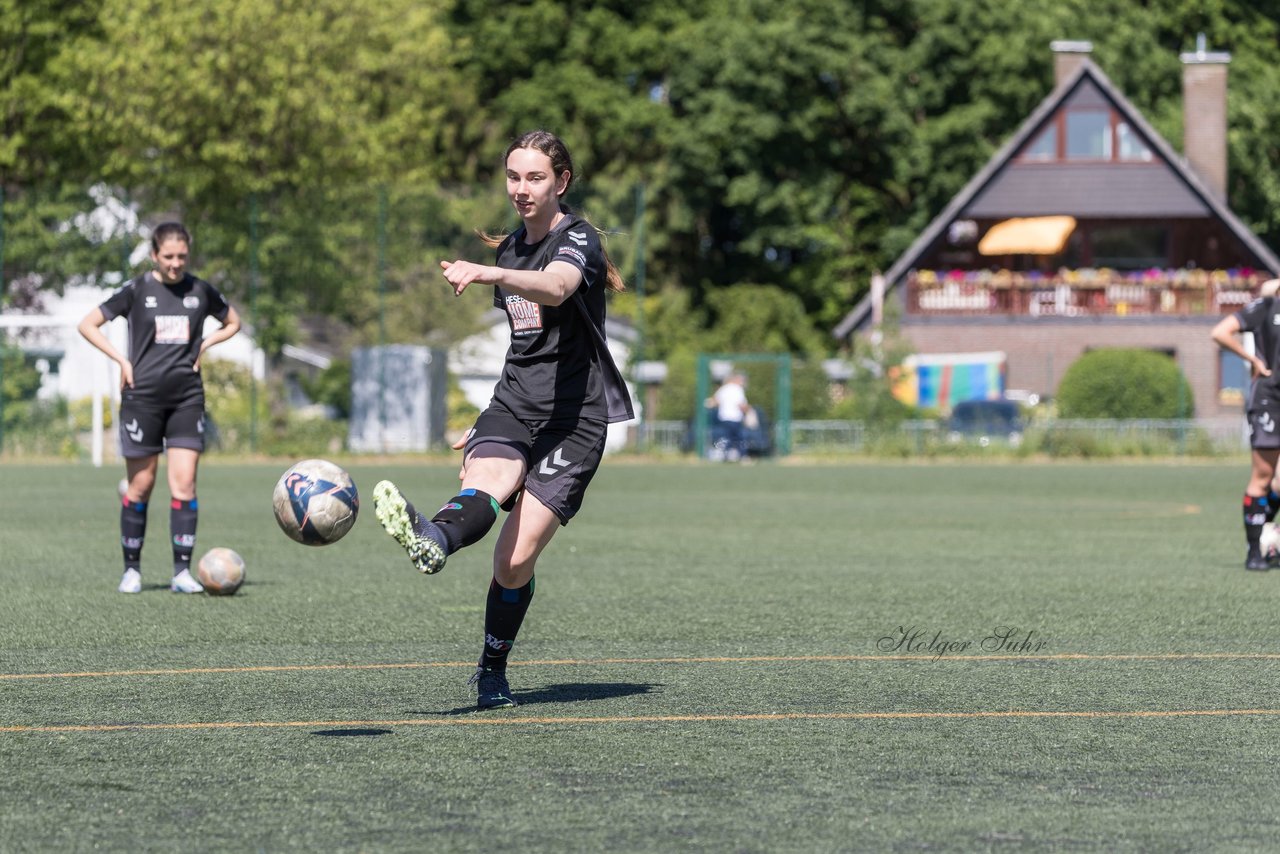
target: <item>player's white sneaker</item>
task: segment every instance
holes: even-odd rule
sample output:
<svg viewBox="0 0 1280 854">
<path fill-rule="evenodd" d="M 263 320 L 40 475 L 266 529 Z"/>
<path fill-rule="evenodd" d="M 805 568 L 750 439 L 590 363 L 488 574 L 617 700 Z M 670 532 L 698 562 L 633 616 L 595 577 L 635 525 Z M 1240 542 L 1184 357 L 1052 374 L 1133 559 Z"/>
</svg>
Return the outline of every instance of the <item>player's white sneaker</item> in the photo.
<svg viewBox="0 0 1280 854">
<path fill-rule="evenodd" d="M 132 594 L 141 592 L 141 578 L 140 571 L 130 568 L 125 571 L 118 587 L 118 592 Z"/>
<path fill-rule="evenodd" d="M 203 586 L 190 574 L 189 570 L 185 569 L 172 578 L 170 589 L 174 592 L 185 593 L 199 593 L 204 592 Z"/>
</svg>

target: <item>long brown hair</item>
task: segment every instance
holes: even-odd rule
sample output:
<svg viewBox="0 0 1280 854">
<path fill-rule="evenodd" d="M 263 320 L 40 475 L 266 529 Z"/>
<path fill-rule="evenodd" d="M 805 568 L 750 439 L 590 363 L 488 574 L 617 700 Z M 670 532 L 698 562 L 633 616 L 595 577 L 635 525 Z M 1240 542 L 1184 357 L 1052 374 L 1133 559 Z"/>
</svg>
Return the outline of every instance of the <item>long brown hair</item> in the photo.
<svg viewBox="0 0 1280 854">
<path fill-rule="evenodd" d="M 532 149 L 540 152 L 547 156 L 551 162 L 554 177 L 558 178 L 567 172 L 570 176 L 565 188 L 566 195 L 575 175 L 571 156 L 565 143 L 553 133 L 545 130 L 533 130 L 525 133 L 513 141 L 506 150 L 503 157 L 504 168 L 508 157 L 512 152 L 521 149 Z M 619 272 L 602 244 L 601 249 L 606 264 L 606 284 L 608 290 L 618 292 L 625 291 L 625 284 Z M 479 235 L 486 244 L 495 248 L 505 239 L 506 235 L 493 235 L 482 230 Z M 584 216 L 574 213 L 566 203 L 560 202 L 560 210 L 564 213 L 573 214 L 595 228 Z M 603 234 L 597 227 L 597 233 Z"/>
<path fill-rule="evenodd" d="M 166 221 L 156 226 L 152 232 L 151 239 L 152 251 L 159 252 L 161 244 L 168 240 L 175 239 L 186 243 L 190 247 L 192 241 L 190 233 L 182 223 L 174 221 Z"/>
</svg>

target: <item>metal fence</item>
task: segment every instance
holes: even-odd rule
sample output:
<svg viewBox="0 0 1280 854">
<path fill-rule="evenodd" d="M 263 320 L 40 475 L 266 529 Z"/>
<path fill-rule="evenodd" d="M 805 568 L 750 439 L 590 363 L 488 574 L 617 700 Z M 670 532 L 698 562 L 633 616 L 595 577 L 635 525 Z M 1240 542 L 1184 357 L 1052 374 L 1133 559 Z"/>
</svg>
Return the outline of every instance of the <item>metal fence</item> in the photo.
<svg viewBox="0 0 1280 854">
<path fill-rule="evenodd" d="M 791 453 L 798 455 L 831 453 L 911 455 L 975 449 L 1007 450 L 1022 454 L 1082 457 L 1116 455 L 1228 455 L 1248 450 L 1248 430 L 1243 418 L 1209 419 L 1144 419 L 1120 420 L 1048 419 L 1034 422 L 1015 434 L 999 436 L 950 432 L 945 422 L 932 419 L 906 421 L 892 428 L 870 426 L 859 421 L 837 420 L 793 420 L 790 425 Z M 688 452 L 692 449 L 690 425 L 682 421 L 651 421 L 636 430 L 637 449 L 643 452 L 672 453 Z"/>
</svg>

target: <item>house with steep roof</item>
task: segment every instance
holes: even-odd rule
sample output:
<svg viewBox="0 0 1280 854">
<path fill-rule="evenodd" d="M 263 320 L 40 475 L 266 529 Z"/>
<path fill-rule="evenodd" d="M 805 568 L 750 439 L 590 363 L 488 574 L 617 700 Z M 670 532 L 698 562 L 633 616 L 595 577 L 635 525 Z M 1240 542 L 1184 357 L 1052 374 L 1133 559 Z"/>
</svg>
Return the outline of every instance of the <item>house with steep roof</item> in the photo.
<svg viewBox="0 0 1280 854">
<path fill-rule="evenodd" d="M 1092 60 L 1089 42 L 1054 42 L 1055 87 L 1011 137 L 902 254 L 833 331 L 843 342 L 879 328 L 885 306 L 892 304 L 901 323 L 901 333 L 919 354 L 1003 353 L 1006 386 L 1052 397 L 1066 369 L 1087 350 L 1109 346 L 1159 350 L 1175 358 L 1192 386 L 1197 416 L 1238 414 L 1248 377 L 1239 358 L 1221 353 L 1208 337 L 1213 324 L 1254 297 L 1262 281 L 1280 274 L 1280 259 L 1231 210 L 1226 201 L 1227 167 L 1226 111 L 1228 54 L 1205 50 L 1202 36 L 1196 51 L 1183 54 L 1184 155 L 1165 141 Z"/>
</svg>

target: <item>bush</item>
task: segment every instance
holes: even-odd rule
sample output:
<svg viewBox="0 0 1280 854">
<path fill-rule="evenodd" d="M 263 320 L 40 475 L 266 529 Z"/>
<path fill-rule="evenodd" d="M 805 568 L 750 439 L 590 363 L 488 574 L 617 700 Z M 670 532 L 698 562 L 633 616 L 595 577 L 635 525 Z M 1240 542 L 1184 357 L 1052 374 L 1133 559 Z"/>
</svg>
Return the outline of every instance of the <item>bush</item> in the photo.
<svg viewBox="0 0 1280 854">
<path fill-rule="evenodd" d="M 83 431 L 87 431 L 89 410 L 87 402 L 82 408 L 86 419 L 83 429 L 78 425 L 65 400 L 59 398 L 48 401 L 29 399 L 5 404 L 3 430 L 0 430 L 0 449 L 6 457 L 51 457 L 75 459 L 87 456 L 87 445 L 79 442 Z"/>
<path fill-rule="evenodd" d="M 453 374 L 448 374 L 446 427 L 449 432 L 461 432 L 471 428 L 480 414 L 480 410 L 468 400 L 458 380 Z"/>
<path fill-rule="evenodd" d="M 25 425 L 31 416 L 32 409 L 36 406 L 35 398 L 41 384 L 41 375 L 19 347 L 0 342 L 0 420 L 0 428 L 14 429 Z"/>
<path fill-rule="evenodd" d="M 247 425 L 251 420 L 251 400 L 256 411 L 257 423 L 266 424 L 269 418 L 269 385 L 260 382 L 255 393 L 251 393 L 252 378 L 249 368 L 230 360 L 210 358 L 202 360 L 201 375 L 205 391 L 206 409 L 216 423 L 243 422 Z"/>
<path fill-rule="evenodd" d="M 1058 389 L 1059 415 L 1064 418 L 1093 419 L 1155 419 L 1188 418 L 1193 415 L 1194 405 L 1190 385 L 1172 357 L 1154 351 L 1128 348 L 1107 348 L 1086 353 L 1069 367 Z"/>
<path fill-rule="evenodd" d="M 351 361 L 343 359 L 332 361 L 330 366 L 317 373 L 314 377 L 302 376 L 300 382 L 303 391 L 312 401 L 331 407 L 340 418 L 349 418 L 351 410 Z"/>
</svg>

